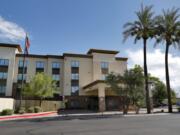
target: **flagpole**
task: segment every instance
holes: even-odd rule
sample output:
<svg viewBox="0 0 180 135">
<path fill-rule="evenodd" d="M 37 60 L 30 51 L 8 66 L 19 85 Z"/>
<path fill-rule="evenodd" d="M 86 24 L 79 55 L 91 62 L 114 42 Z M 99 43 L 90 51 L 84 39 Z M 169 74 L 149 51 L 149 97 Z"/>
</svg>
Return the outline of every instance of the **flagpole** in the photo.
<svg viewBox="0 0 180 135">
<path fill-rule="evenodd" d="M 24 85 L 24 76 L 25 68 L 24 70 L 25 65 L 25 61 L 26 53 L 25 55 L 26 47 L 26 41 L 27 35 L 26 33 L 25 44 L 24 48 L 23 61 L 22 74 L 21 86 L 20 95 L 20 108 L 22 105 L 22 93 Z"/>
</svg>

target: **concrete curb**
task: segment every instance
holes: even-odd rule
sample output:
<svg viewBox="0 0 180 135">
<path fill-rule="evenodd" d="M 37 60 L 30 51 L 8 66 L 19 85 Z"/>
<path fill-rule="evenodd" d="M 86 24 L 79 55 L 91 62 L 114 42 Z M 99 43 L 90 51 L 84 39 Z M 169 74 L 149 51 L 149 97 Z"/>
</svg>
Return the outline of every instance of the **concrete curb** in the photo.
<svg viewBox="0 0 180 135">
<path fill-rule="evenodd" d="M 52 112 L 46 112 L 40 113 L 26 114 L 19 115 L 5 116 L 0 116 L 0 121 L 16 120 L 21 119 L 28 119 L 33 118 L 44 117 L 56 114 L 58 113 L 54 111 Z"/>
<path fill-rule="evenodd" d="M 171 113 L 156 113 L 148 114 L 144 113 L 142 114 L 138 114 L 130 113 L 125 115 L 121 112 L 117 112 L 113 113 L 104 112 L 102 113 L 94 113 L 80 114 L 62 114 L 55 116 L 58 117 L 76 117 L 81 116 L 79 117 L 84 116 L 114 116 L 112 115 L 116 116 L 114 115 L 119 115 L 123 117 L 135 117 L 150 116 L 160 116 L 167 115 L 171 115 Z"/>
<path fill-rule="evenodd" d="M 162 116 L 171 115 L 171 113 L 161 113 L 145 114 L 146 113 L 140 114 L 136 114 L 130 113 L 126 115 L 125 114 L 124 116 L 122 112 L 105 112 L 93 113 L 89 113 L 73 114 L 59 114 L 58 116 L 57 112 L 43 112 L 45 113 L 27 114 L 15 116 L 6 116 L 0 117 L 0 121 L 4 121 L 19 120 L 33 119 L 44 118 L 55 118 L 70 119 L 68 120 L 74 119 L 93 118 L 98 118 L 115 117 L 119 116 L 124 117 L 141 117 L 158 116 Z"/>
<path fill-rule="evenodd" d="M 132 114 L 122 115 L 125 117 L 139 117 L 152 116 L 160 116 L 171 115 L 171 113 L 153 113 L 151 114 Z"/>
</svg>

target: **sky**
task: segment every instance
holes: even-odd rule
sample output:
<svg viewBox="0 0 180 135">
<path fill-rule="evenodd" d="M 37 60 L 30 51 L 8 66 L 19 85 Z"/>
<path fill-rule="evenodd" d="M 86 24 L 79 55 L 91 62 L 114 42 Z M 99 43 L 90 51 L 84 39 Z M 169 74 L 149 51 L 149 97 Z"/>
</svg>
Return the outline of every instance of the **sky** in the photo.
<svg viewBox="0 0 180 135">
<path fill-rule="evenodd" d="M 128 63 L 129 68 L 134 66 L 134 64 L 143 64 L 142 41 L 135 44 L 131 38 L 124 43 L 123 42 L 123 25 L 127 22 L 136 20 L 135 11 L 139 10 L 142 3 L 145 5 L 153 5 L 153 9 L 156 15 L 161 14 L 163 9 L 166 9 L 174 7 L 180 7 L 180 0 L 27 0 L 1 0 L 0 3 L 1 6 L 0 11 L 0 42 L 20 44 L 23 49 L 24 43 L 25 33 L 28 33 L 31 45 L 30 49 L 30 53 L 37 54 L 47 54 L 62 55 L 62 53 L 86 53 L 91 48 L 116 50 L 120 51 L 119 56 L 129 58 Z M 158 77 L 165 82 L 164 59 L 164 45 L 160 44 L 155 49 L 153 41 L 148 41 L 147 55 L 148 59 L 148 69 L 151 74 Z M 180 52 L 172 47 L 170 50 L 169 61 L 170 69 L 171 85 L 173 89 L 180 93 Z"/>
</svg>

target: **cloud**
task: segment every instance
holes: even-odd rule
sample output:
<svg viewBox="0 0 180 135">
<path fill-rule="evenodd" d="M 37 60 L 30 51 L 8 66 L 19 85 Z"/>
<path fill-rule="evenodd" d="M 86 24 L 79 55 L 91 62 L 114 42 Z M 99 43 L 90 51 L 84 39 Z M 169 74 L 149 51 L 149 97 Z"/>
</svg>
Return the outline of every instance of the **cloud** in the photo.
<svg viewBox="0 0 180 135">
<path fill-rule="evenodd" d="M 4 18 L 0 16 L 0 39 L 3 40 L 18 41 L 24 39 L 25 35 L 25 30 L 21 27 L 16 24 L 16 23 L 5 20 Z"/>
<path fill-rule="evenodd" d="M 165 67 L 164 63 L 165 59 L 164 52 L 163 52 L 159 49 L 157 49 L 151 52 L 147 52 L 147 58 L 148 72 L 152 75 L 158 77 L 165 83 Z M 169 70 L 171 85 L 172 88 L 175 89 L 178 94 L 179 96 L 180 94 L 180 71 L 180 56 L 173 56 L 170 52 L 169 54 Z M 143 66 L 143 51 L 141 50 L 135 50 L 137 51 L 131 50 L 127 50 L 127 54 L 129 59 L 129 68 L 133 67 L 135 64 L 139 64 L 139 65 Z"/>
</svg>

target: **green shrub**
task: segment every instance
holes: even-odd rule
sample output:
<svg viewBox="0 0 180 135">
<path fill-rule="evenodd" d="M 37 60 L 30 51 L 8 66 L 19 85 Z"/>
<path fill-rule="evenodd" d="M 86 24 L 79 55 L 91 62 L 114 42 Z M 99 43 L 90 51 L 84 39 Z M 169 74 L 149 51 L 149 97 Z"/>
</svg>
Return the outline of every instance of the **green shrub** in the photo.
<svg viewBox="0 0 180 135">
<path fill-rule="evenodd" d="M 31 107 L 27 109 L 27 112 L 30 113 L 34 113 L 35 111 L 34 107 Z"/>
<path fill-rule="evenodd" d="M 35 106 L 34 108 L 34 112 L 37 113 L 42 112 L 42 108 L 38 106 Z"/>
<path fill-rule="evenodd" d="M 1 115 L 12 115 L 13 114 L 13 110 L 11 109 L 4 109 L 1 113 Z"/>
<path fill-rule="evenodd" d="M 26 113 L 26 109 L 23 107 L 21 107 L 18 111 L 19 114 L 23 114 Z"/>
<path fill-rule="evenodd" d="M 22 114 L 26 113 L 26 111 L 25 107 L 19 107 L 21 108 L 16 108 L 14 112 L 16 114 Z"/>
</svg>

